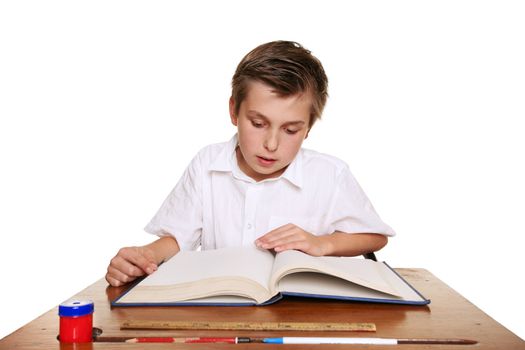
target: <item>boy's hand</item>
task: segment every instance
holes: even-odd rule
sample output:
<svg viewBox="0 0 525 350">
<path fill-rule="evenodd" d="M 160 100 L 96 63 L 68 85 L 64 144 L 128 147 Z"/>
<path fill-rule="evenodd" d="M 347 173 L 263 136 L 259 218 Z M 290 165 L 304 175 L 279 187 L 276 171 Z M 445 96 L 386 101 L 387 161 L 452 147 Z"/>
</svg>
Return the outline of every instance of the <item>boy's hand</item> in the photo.
<svg viewBox="0 0 525 350">
<path fill-rule="evenodd" d="M 146 246 L 144 247 L 127 247 L 120 249 L 118 253 L 111 261 L 105 277 L 107 282 L 111 285 L 117 287 L 132 281 L 145 274 L 150 274 L 157 270 L 158 268 L 154 251 Z"/>
<path fill-rule="evenodd" d="M 328 242 L 321 236 L 316 236 L 293 224 L 286 224 L 271 231 L 257 239 L 255 243 L 259 248 L 268 249 L 273 249 L 277 252 L 293 249 L 303 251 L 303 252 L 313 256 L 321 256 L 326 255 Z"/>
</svg>

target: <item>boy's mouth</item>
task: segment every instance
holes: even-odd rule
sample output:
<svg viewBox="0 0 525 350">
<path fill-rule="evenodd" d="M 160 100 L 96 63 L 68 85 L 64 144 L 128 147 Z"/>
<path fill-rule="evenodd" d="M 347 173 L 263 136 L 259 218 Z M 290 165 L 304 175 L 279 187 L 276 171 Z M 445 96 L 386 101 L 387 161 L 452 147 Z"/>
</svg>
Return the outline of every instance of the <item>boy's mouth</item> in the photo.
<svg viewBox="0 0 525 350">
<path fill-rule="evenodd" d="M 264 166 L 269 166 L 273 165 L 276 161 L 276 159 L 268 158 L 261 156 L 257 156 L 257 157 L 259 164 L 260 164 Z"/>
</svg>

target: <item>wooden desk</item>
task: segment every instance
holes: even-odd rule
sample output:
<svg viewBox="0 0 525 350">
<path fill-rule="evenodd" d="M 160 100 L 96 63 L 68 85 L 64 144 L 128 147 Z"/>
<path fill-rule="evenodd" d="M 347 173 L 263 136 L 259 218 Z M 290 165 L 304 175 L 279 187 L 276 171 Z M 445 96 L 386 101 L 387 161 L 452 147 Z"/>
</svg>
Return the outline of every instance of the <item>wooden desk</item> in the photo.
<svg viewBox="0 0 525 350">
<path fill-rule="evenodd" d="M 0 349 L 137 349 L 141 348 L 162 349 L 229 349 L 233 348 L 266 349 L 272 348 L 289 349 L 386 349 L 433 349 L 462 350 L 507 349 L 525 349 L 525 342 L 498 323 L 427 271 L 422 269 L 396 269 L 424 295 L 432 300 L 429 306 L 405 306 L 357 303 L 291 298 L 272 305 L 260 307 L 214 307 L 110 308 L 109 301 L 122 292 L 123 288 L 108 287 L 103 278 L 73 297 L 83 299 L 92 299 L 95 303 L 94 326 L 103 329 L 103 336 L 148 336 L 157 335 L 178 337 L 219 335 L 226 336 L 250 336 L 255 337 L 284 336 L 349 336 L 399 338 L 460 338 L 478 340 L 477 345 L 368 345 L 284 345 L 250 344 L 145 344 L 111 343 L 61 344 L 56 339 L 59 323 L 56 307 L 15 332 L 0 340 Z M 277 321 L 364 322 L 376 323 L 377 332 L 339 332 L 335 333 L 305 332 L 249 332 L 215 331 L 211 332 L 199 331 L 123 331 L 119 329 L 121 322 L 128 319 L 151 319 L 181 321 Z"/>
</svg>

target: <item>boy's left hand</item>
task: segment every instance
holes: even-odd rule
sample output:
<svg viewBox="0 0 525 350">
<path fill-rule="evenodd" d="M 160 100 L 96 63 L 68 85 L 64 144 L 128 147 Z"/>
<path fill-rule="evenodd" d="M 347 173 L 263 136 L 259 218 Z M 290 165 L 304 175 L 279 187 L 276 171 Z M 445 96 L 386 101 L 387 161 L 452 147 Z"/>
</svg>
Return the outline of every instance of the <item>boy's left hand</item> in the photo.
<svg viewBox="0 0 525 350">
<path fill-rule="evenodd" d="M 286 224 L 271 231 L 262 236 L 255 241 L 257 247 L 265 249 L 273 249 L 277 252 L 293 249 L 303 251 L 303 252 L 313 256 L 323 256 L 327 250 L 327 243 L 323 238 L 323 236 L 316 236 L 293 224 Z"/>
</svg>

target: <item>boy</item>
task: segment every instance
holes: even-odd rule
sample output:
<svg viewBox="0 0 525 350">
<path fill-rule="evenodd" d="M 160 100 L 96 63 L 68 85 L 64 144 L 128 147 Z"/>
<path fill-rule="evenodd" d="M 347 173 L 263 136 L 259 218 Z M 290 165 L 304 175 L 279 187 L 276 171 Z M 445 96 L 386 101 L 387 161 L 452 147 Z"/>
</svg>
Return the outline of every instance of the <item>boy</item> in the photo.
<svg viewBox="0 0 525 350">
<path fill-rule="evenodd" d="M 232 94 L 229 104 L 231 122 L 237 129 L 237 133 L 229 142 L 207 146 L 199 152 L 145 230 L 161 237 L 147 246 L 122 248 L 111 261 L 105 278 L 112 286 L 119 286 L 156 270 L 159 263 L 170 258 L 180 250 L 197 248 L 208 249 L 256 244 L 259 248 L 279 250 L 296 249 L 312 255 L 356 256 L 381 249 L 394 234 L 391 228 L 383 223 L 345 164 L 336 158 L 301 148 L 302 143 L 321 114 L 327 99 L 327 78 L 321 64 L 310 52 L 294 42 L 278 41 L 261 45 L 246 55 L 238 66 L 232 80 Z"/>
</svg>

